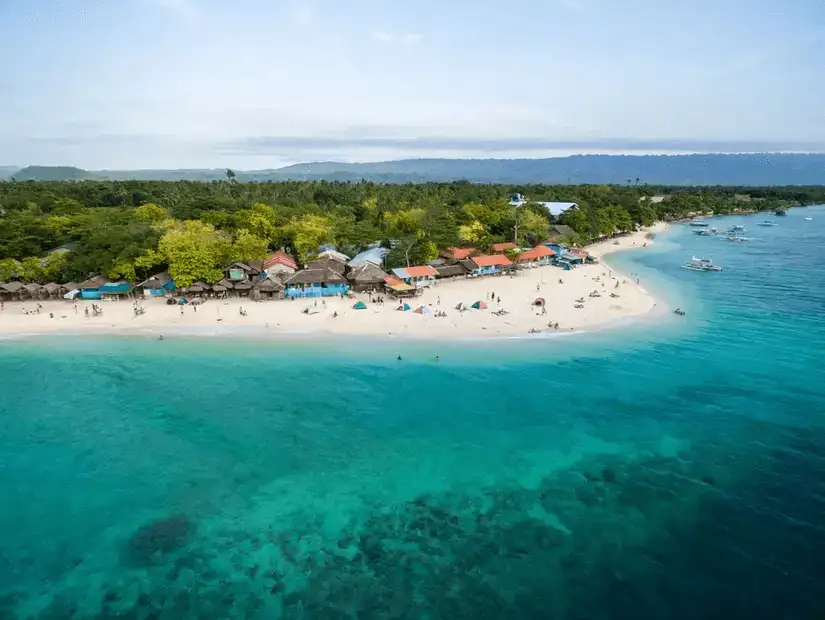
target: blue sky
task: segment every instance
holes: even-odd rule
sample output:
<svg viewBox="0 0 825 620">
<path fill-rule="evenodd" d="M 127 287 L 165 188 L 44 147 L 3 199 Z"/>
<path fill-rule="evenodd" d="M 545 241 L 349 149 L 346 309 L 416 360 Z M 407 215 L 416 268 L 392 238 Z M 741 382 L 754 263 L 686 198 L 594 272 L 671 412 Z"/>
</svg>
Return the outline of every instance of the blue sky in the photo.
<svg viewBox="0 0 825 620">
<path fill-rule="evenodd" d="M 411 3 L 388 0 L 235 0 L 231 2 L 211 0 L 0 0 L 0 164 L 75 165 L 88 168 L 230 167 L 244 169 L 276 167 L 298 161 L 325 160 L 366 161 L 405 157 L 533 157 L 582 152 L 678 152 L 770 150 L 825 150 L 825 0 L 417 0 Z"/>
</svg>

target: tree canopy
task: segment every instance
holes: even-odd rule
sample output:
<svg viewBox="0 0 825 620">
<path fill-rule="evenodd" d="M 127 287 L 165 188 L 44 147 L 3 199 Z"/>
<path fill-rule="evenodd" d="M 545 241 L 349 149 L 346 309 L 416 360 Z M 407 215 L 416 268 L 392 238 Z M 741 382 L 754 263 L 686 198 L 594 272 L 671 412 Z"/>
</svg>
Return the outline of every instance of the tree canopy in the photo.
<svg viewBox="0 0 825 620">
<path fill-rule="evenodd" d="M 554 224 L 566 224 L 576 232 L 572 241 L 581 242 L 659 220 L 709 212 L 726 213 L 825 202 L 824 187 L 777 187 L 759 188 L 711 187 L 692 188 L 637 185 L 529 185 L 474 184 L 469 182 L 398 184 L 310 181 L 241 183 L 229 169 L 224 179 L 207 182 L 181 181 L 34 181 L 0 182 L 0 280 L 49 281 L 81 280 L 98 273 L 112 279 L 144 279 L 152 269 L 168 269 L 182 287 L 197 280 L 219 280 L 225 263 L 256 261 L 282 246 L 302 263 L 313 257 L 321 244 L 330 244 L 351 255 L 376 242 L 389 249 L 388 267 L 416 264 L 435 258 L 440 250 L 452 245 L 485 246 L 496 241 L 515 241 L 523 247 L 544 241 Z M 554 218 L 539 201 L 576 202 L 579 206 Z M 529 202 L 515 208 L 508 200 L 516 192 L 527 197 Z"/>
</svg>

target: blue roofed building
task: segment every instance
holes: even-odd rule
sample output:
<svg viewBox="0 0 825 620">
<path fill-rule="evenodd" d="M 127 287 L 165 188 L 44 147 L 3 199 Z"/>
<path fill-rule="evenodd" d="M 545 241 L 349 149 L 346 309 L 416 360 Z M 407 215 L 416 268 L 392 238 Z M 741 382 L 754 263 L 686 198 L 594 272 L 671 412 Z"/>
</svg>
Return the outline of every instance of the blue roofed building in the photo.
<svg viewBox="0 0 825 620">
<path fill-rule="evenodd" d="M 383 265 L 384 260 L 389 253 L 388 249 L 381 247 L 373 247 L 359 253 L 348 262 L 349 267 L 354 267 L 366 263 L 371 263 L 379 267 Z"/>
</svg>

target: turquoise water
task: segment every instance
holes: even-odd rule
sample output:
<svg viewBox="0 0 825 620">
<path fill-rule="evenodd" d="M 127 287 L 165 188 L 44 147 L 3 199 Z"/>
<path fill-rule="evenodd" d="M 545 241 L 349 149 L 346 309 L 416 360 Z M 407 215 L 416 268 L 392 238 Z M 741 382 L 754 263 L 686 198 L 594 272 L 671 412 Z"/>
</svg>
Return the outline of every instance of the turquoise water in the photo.
<svg viewBox="0 0 825 620">
<path fill-rule="evenodd" d="M 41 339 L 0 343 L 0 619 L 434 618 L 583 619 L 814 618 L 825 614 L 825 271 L 825 208 L 794 209 L 776 228 L 757 228 L 754 218 L 725 218 L 717 226 L 743 222 L 756 240 L 741 245 L 695 235 L 676 225 L 651 252 L 615 256 L 613 262 L 686 309 L 688 316 L 581 337 L 463 344 L 345 341 L 328 344 L 177 339 Z M 691 273 L 677 267 L 693 255 L 710 257 L 726 267 L 720 274 Z"/>
</svg>

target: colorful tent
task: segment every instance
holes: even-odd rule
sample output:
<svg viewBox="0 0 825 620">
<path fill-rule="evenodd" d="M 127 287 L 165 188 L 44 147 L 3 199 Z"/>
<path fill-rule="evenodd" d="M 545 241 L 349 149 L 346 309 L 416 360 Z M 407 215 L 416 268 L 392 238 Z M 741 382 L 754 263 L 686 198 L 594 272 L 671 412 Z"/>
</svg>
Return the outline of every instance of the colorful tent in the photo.
<svg viewBox="0 0 825 620">
<path fill-rule="evenodd" d="M 353 305 L 353 309 L 365 309 L 367 308 L 366 304 L 362 301 L 359 301 Z"/>
<path fill-rule="evenodd" d="M 545 299 L 541 297 L 538 297 L 533 303 L 533 305 L 537 306 L 541 306 L 545 305 Z"/>
<path fill-rule="evenodd" d="M 407 311 L 411 310 L 411 306 L 409 304 L 406 303 L 399 305 L 400 306 L 396 309 L 399 311 Z"/>
<path fill-rule="evenodd" d="M 482 309 L 486 309 L 487 308 L 487 304 L 483 301 L 479 300 L 472 304 L 472 308 L 480 310 Z"/>
<path fill-rule="evenodd" d="M 420 306 L 414 310 L 415 313 L 423 314 L 431 312 L 429 308 L 425 306 Z"/>
</svg>

